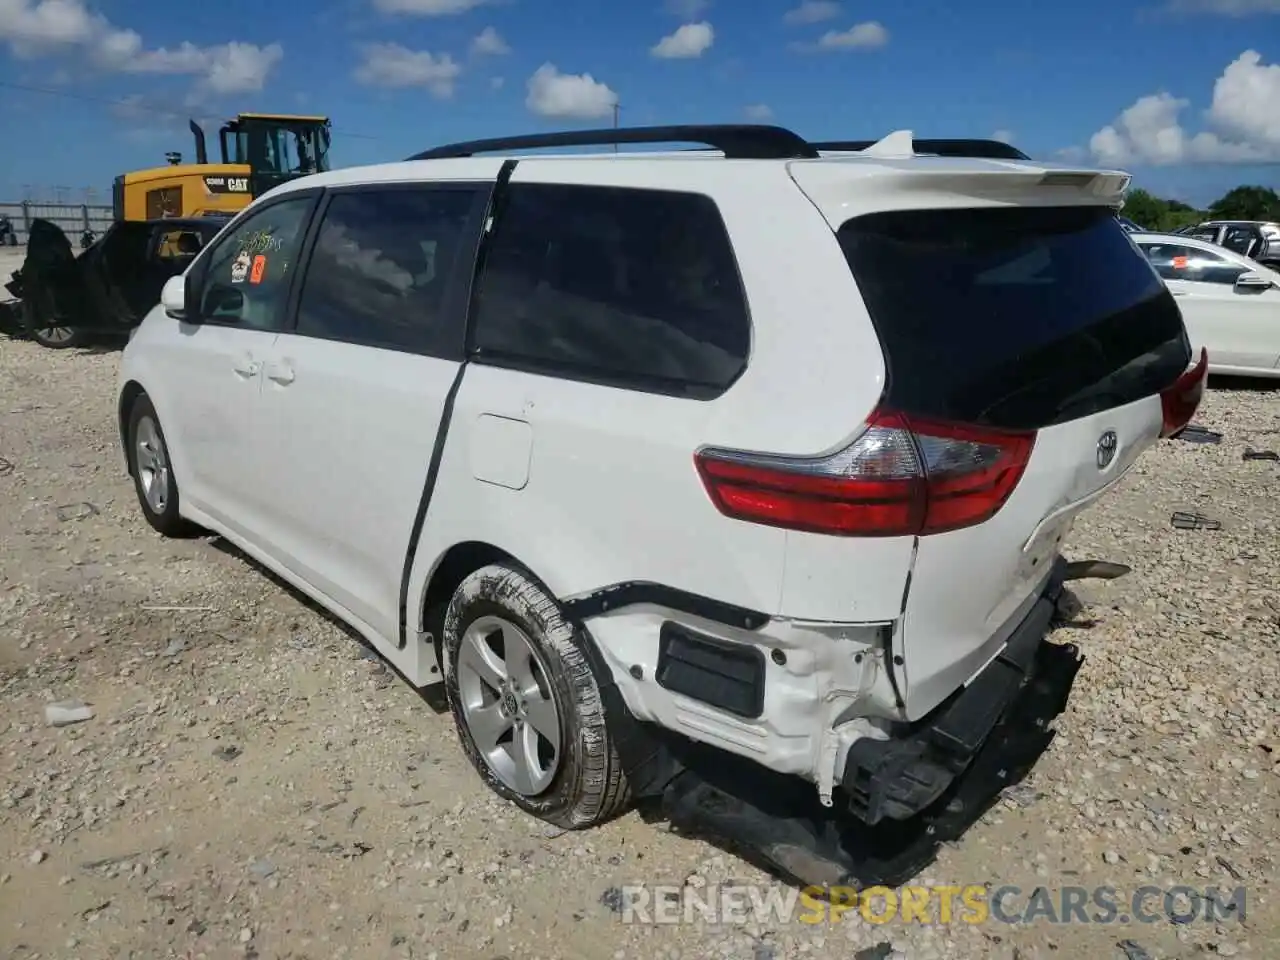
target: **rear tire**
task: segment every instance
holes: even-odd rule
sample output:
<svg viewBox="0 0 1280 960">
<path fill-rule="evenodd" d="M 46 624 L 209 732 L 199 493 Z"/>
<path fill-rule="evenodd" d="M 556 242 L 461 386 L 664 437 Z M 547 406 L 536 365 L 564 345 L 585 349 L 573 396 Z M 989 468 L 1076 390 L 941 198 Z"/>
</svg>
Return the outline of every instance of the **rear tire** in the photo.
<svg viewBox="0 0 1280 960">
<path fill-rule="evenodd" d="M 180 495 L 176 478 L 173 473 L 166 441 L 153 405 L 146 394 L 137 396 L 130 410 L 127 433 L 127 452 L 129 469 L 144 517 L 149 525 L 158 532 L 167 537 L 182 537 L 194 531 L 194 526 L 179 515 Z"/>
<path fill-rule="evenodd" d="M 446 692 L 464 752 L 485 783 L 498 794 L 531 814 L 568 830 L 602 823 L 626 809 L 630 791 L 608 725 L 599 687 L 583 645 L 589 642 L 563 616 L 556 602 L 525 571 L 496 563 L 472 573 L 457 588 L 445 614 L 442 644 Z"/>
</svg>

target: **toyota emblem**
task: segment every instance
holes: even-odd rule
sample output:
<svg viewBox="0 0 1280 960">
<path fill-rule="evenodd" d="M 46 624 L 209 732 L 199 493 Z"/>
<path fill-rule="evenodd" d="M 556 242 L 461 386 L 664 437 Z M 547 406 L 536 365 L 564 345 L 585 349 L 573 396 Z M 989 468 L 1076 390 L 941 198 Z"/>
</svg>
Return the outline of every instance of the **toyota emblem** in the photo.
<svg viewBox="0 0 1280 960">
<path fill-rule="evenodd" d="M 1099 470 L 1105 470 L 1114 459 L 1118 445 L 1118 438 L 1116 432 L 1112 430 L 1107 430 L 1098 439 L 1096 451 L 1096 462 Z"/>
</svg>

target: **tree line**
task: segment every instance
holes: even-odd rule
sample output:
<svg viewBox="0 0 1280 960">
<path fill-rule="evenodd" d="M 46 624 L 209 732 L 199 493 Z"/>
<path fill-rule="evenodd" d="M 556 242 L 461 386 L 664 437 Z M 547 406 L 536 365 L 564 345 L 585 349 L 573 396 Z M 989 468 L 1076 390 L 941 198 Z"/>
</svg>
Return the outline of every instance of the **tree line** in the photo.
<svg viewBox="0 0 1280 960">
<path fill-rule="evenodd" d="M 1208 220 L 1280 221 L 1280 196 L 1274 189 L 1260 186 L 1239 186 L 1229 191 L 1205 210 L 1200 210 L 1180 201 L 1160 198 L 1141 188 L 1132 189 L 1126 194 L 1121 214 L 1145 229 L 1156 232 L 1167 232 Z"/>
</svg>

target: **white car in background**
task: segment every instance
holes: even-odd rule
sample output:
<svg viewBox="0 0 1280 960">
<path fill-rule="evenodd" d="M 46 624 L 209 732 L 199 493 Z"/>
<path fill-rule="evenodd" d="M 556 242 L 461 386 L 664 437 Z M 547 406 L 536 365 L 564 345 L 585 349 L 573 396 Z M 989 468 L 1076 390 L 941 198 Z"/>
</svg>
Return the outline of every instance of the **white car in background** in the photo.
<svg viewBox="0 0 1280 960">
<path fill-rule="evenodd" d="M 1142 250 L 1178 301 L 1194 349 L 1207 348 L 1211 374 L 1280 377 L 1280 273 L 1244 256 L 1204 240 L 1174 234 L 1132 233 L 1129 238 Z"/>
</svg>

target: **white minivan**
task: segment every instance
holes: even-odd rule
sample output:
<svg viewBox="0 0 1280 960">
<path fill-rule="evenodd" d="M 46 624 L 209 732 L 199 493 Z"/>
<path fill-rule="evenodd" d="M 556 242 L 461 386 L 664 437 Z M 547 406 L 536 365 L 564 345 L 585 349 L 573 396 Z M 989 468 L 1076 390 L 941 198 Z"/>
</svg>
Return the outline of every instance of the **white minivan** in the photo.
<svg viewBox="0 0 1280 960">
<path fill-rule="evenodd" d="M 1000 158 L 914 155 L 909 133 L 835 156 L 776 126 L 724 126 L 581 132 L 450 145 L 400 163 L 340 170 L 295 180 L 256 200 L 171 284 L 124 351 L 119 388 L 120 435 L 145 519 L 161 533 L 213 530 L 353 626 L 414 685 L 444 684 L 465 753 L 491 788 L 532 813 L 570 828 L 596 823 L 671 782 L 670 743 L 697 744 L 807 785 L 822 805 L 865 824 L 910 819 L 941 800 L 1026 684 L 1063 579 L 1061 548 L 1077 515 L 1113 486 L 1152 444 L 1187 424 L 1203 390 L 1205 358 L 1193 356 L 1176 303 L 1114 217 L 1127 175 Z M 702 142 L 710 151 L 548 155 L 533 149 L 616 142 Z"/>
</svg>

